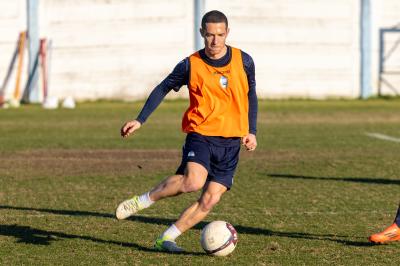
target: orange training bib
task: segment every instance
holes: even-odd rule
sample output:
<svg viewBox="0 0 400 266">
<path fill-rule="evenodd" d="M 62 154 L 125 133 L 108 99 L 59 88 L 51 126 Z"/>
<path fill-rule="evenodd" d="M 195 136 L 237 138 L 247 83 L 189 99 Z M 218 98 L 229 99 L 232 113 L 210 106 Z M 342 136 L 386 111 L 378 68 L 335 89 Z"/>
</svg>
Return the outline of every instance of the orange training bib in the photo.
<svg viewBox="0 0 400 266">
<path fill-rule="evenodd" d="M 190 76 L 188 85 L 190 101 L 190 106 L 183 116 L 182 125 L 182 130 L 187 133 L 194 132 L 207 136 L 240 137 L 247 135 L 249 131 L 248 116 L 248 89 L 249 91 L 247 76 L 244 69 L 241 52 L 240 50 L 232 47 L 232 57 L 230 62 L 224 67 L 213 67 L 202 60 L 198 51 L 189 57 L 190 65 Z"/>
</svg>

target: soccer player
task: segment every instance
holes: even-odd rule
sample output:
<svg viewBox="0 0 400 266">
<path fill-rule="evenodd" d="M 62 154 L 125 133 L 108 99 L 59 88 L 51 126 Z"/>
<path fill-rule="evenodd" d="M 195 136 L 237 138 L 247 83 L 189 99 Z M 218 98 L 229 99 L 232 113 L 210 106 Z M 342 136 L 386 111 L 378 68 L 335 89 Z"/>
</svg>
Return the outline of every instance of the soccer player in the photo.
<svg viewBox="0 0 400 266">
<path fill-rule="evenodd" d="M 168 177 L 149 191 L 139 196 L 135 196 L 120 203 L 116 210 L 116 219 L 125 219 L 141 210 L 149 207 L 154 203 L 164 198 L 176 196 L 182 193 L 187 193 L 202 190 L 200 198 L 185 209 L 175 223 L 159 236 L 154 245 L 156 250 L 171 252 L 180 252 L 184 250 L 176 244 L 175 239 L 183 233 L 204 219 L 211 210 L 220 200 L 222 195 L 232 187 L 234 173 L 238 162 L 241 143 L 249 151 L 255 150 L 257 145 L 256 137 L 257 103 L 254 62 L 248 54 L 236 48 L 226 45 L 226 39 L 229 33 L 228 20 L 222 12 L 214 10 L 207 13 L 203 16 L 200 31 L 205 43 L 205 48 L 198 51 L 178 63 L 174 69 L 151 93 L 138 117 L 134 120 L 126 122 L 121 129 L 121 137 L 127 137 L 138 130 L 171 89 L 178 91 L 182 85 L 187 85 L 189 91 L 190 105 L 183 116 L 182 125 L 182 131 L 187 133 L 182 155 L 182 161 L 175 174 Z"/>
<path fill-rule="evenodd" d="M 394 241 L 400 241 L 400 204 L 393 224 L 391 225 L 381 232 L 374 234 L 369 237 L 369 241 L 373 243 L 380 244 L 382 244 Z"/>
</svg>

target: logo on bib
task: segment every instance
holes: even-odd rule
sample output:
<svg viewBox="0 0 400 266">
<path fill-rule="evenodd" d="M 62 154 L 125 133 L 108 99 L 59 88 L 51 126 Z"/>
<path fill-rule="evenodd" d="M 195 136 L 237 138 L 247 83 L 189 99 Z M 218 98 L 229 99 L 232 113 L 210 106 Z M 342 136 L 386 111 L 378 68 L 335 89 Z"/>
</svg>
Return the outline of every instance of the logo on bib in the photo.
<svg viewBox="0 0 400 266">
<path fill-rule="evenodd" d="M 223 89 L 226 89 L 228 84 L 228 80 L 227 77 L 226 77 L 222 75 L 220 78 L 220 84 Z"/>
</svg>

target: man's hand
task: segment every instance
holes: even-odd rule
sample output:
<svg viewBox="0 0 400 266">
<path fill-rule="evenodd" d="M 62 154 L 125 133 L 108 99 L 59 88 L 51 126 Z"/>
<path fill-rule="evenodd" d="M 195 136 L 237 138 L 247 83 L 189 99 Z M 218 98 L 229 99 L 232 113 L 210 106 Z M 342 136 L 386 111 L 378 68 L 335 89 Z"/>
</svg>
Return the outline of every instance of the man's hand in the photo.
<svg viewBox="0 0 400 266">
<path fill-rule="evenodd" d="M 250 133 L 242 138 L 242 145 L 245 146 L 248 151 L 253 151 L 255 150 L 257 146 L 257 142 L 256 137 L 255 135 Z"/>
<path fill-rule="evenodd" d="M 128 136 L 141 127 L 141 123 L 139 121 L 135 120 L 131 121 L 129 121 L 125 123 L 121 129 L 121 136 L 124 138 L 128 137 Z"/>
</svg>

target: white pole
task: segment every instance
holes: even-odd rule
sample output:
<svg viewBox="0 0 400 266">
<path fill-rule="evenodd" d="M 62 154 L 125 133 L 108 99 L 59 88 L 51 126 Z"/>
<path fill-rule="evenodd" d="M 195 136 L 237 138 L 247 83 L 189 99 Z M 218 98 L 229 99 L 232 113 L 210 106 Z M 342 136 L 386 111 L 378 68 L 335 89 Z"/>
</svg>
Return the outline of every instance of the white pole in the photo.
<svg viewBox="0 0 400 266">
<path fill-rule="evenodd" d="M 203 40 L 200 34 L 199 30 L 201 27 L 201 21 L 203 14 L 204 16 L 205 8 L 205 0 L 194 0 L 194 37 L 195 49 L 196 51 L 202 49 L 204 45 Z"/>
<path fill-rule="evenodd" d="M 371 83 L 371 5 L 370 0 L 361 0 L 360 5 L 361 3 L 361 23 L 360 27 L 361 33 L 360 47 L 361 57 L 361 71 L 360 75 L 361 81 L 361 98 L 365 99 L 371 96 L 372 92 Z"/>
<path fill-rule="evenodd" d="M 29 53 L 28 68 L 28 75 L 31 79 L 30 86 L 26 89 L 28 90 L 25 94 L 24 100 L 35 103 L 39 103 L 40 101 L 39 97 L 38 80 L 38 64 L 35 68 L 35 61 L 38 55 L 39 51 L 39 19 L 38 14 L 39 0 L 27 0 L 27 18 L 28 40 L 28 49 Z"/>
</svg>

